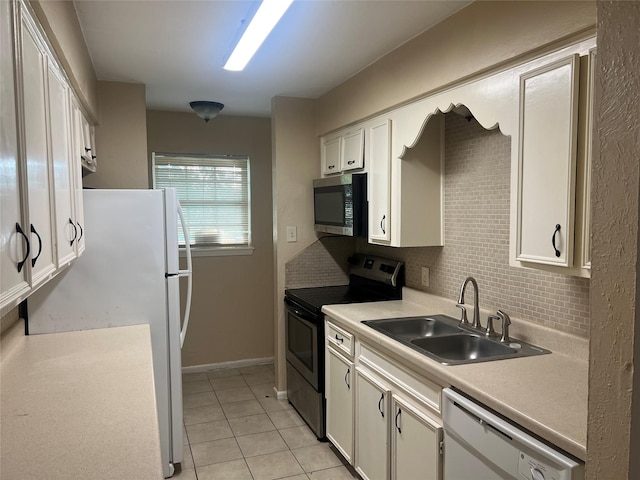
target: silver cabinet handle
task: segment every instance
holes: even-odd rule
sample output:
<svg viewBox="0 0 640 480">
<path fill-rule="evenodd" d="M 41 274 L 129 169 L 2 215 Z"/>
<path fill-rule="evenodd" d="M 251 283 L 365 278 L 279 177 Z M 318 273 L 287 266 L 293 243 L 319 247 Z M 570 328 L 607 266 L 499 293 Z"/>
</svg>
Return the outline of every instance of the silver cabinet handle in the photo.
<svg viewBox="0 0 640 480">
<path fill-rule="evenodd" d="M 349 165 L 353 165 L 356 161 L 354 160 L 350 160 L 346 163 Z"/>
<path fill-rule="evenodd" d="M 335 165 L 331 165 L 327 167 L 329 171 L 330 170 L 331 170 L 335 168 Z"/>
</svg>

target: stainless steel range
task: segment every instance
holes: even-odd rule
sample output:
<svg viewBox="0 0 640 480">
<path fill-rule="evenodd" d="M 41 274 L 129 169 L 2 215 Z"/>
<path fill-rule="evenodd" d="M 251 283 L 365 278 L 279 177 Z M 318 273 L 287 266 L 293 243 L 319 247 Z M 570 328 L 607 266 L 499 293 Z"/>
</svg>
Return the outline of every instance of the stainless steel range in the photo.
<svg viewBox="0 0 640 480">
<path fill-rule="evenodd" d="M 350 267 L 349 285 L 291 289 L 285 290 L 285 302 L 287 307 L 285 332 L 287 368 L 287 391 L 289 401 L 304 419 L 320 440 L 325 438 L 324 332 L 324 315 L 321 311 L 323 305 L 368 302 L 401 299 L 402 287 L 404 283 L 404 270 L 402 262 L 368 255 L 354 255 L 348 259 Z"/>
</svg>

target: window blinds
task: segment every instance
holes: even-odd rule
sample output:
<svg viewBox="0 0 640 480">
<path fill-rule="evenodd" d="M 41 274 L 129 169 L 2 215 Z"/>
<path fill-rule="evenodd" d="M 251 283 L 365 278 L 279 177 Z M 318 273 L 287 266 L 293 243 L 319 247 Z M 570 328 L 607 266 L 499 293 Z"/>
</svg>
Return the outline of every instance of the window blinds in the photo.
<svg viewBox="0 0 640 480">
<path fill-rule="evenodd" d="M 251 246 L 249 176 L 249 158 L 245 156 L 213 156 L 153 154 L 154 188 L 174 187 L 182 207 L 192 244 L 196 246 Z M 180 231 L 179 243 L 184 245 L 184 239 Z"/>
</svg>

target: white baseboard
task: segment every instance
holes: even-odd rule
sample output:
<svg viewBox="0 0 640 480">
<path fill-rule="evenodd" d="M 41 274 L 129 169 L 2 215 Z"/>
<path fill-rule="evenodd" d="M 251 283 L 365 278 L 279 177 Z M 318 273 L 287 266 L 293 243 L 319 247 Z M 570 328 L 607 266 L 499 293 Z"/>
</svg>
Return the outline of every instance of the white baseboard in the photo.
<svg viewBox="0 0 640 480">
<path fill-rule="evenodd" d="M 287 400 L 288 398 L 287 391 L 278 391 L 274 385 L 274 390 L 276 394 L 276 398 L 279 400 Z"/>
<path fill-rule="evenodd" d="M 259 365 L 274 364 L 274 357 L 264 357 L 266 358 L 248 359 L 210 364 L 198 365 L 182 367 L 182 374 L 204 372 L 212 370 L 234 368 L 245 367 Z M 277 392 L 279 396 L 281 392 Z M 286 392 L 284 392 L 284 393 L 286 397 Z"/>
</svg>

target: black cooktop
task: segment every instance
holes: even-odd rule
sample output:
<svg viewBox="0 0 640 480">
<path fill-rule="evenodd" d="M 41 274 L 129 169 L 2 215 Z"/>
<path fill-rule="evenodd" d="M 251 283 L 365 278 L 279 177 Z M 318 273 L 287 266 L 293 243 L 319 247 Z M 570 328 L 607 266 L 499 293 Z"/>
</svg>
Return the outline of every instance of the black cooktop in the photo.
<svg viewBox="0 0 640 480">
<path fill-rule="evenodd" d="M 287 297 L 293 300 L 311 310 L 319 313 L 323 305 L 355 303 L 388 300 L 389 298 L 384 295 L 351 287 L 348 285 L 341 286 L 332 286 L 292 289 L 287 290 L 285 293 Z"/>
</svg>

